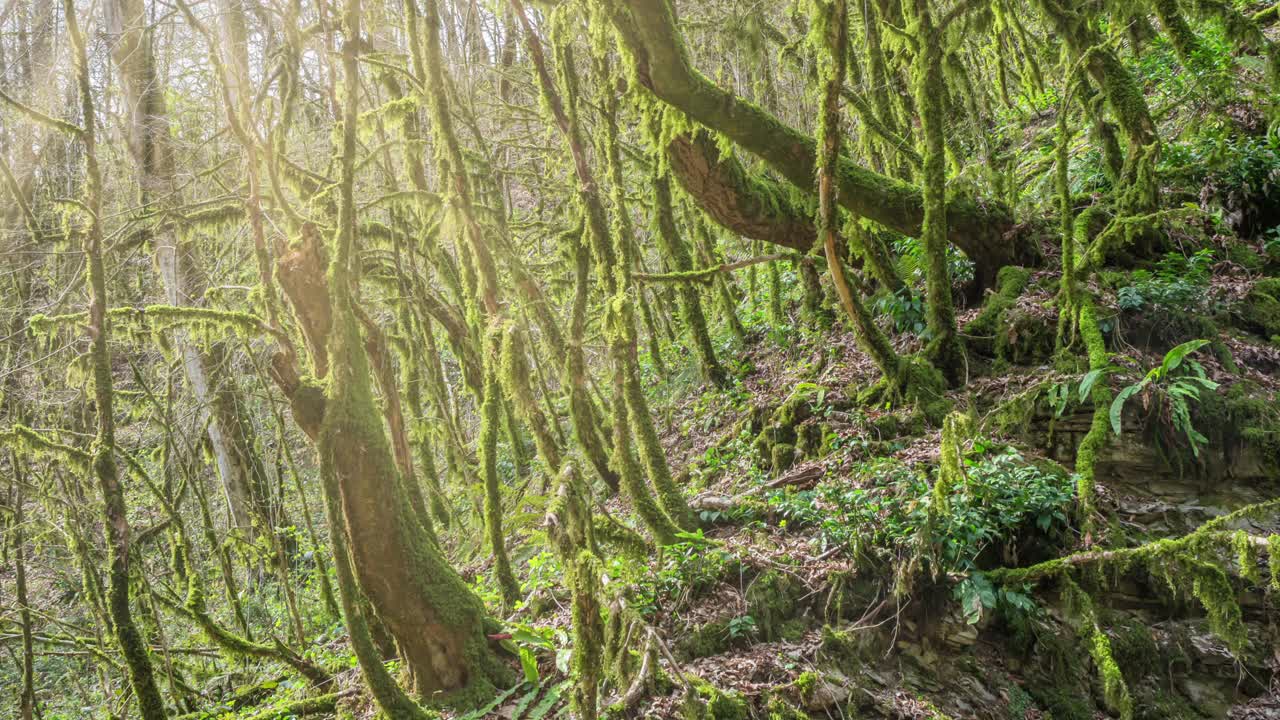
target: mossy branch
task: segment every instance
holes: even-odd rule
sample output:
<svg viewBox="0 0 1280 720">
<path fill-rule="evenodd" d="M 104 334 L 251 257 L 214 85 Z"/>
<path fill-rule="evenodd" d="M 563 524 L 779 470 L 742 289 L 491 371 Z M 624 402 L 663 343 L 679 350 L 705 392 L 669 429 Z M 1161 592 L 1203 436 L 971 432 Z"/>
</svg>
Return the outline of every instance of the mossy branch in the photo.
<svg viewBox="0 0 1280 720">
<path fill-rule="evenodd" d="M 0 90 L 0 99 L 36 122 L 68 134 L 75 138 L 80 138 L 84 133 L 84 129 L 76 125 L 48 115 L 25 104 Z"/>
<path fill-rule="evenodd" d="M 37 455 L 43 455 L 60 459 L 66 461 L 79 470 L 87 470 L 92 466 L 93 455 L 87 451 L 57 441 L 25 425 L 15 424 L 8 429 L 0 432 L 0 445 L 7 445 Z"/>
<path fill-rule="evenodd" d="M 144 307 L 114 307 L 107 313 L 109 320 L 145 324 L 152 332 L 161 332 L 181 327 L 205 330 L 223 330 L 249 336 L 262 334 L 280 337 L 281 332 L 272 328 L 260 318 L 250 313 L 209 308 L 162 305 L 152 305 Z M 86 311 L 52 316 L 37 313 L 29 318 L 28 325 L 35 334 L 48 335 L 60 328 L 87 322 L 88 316 Z"/>
<path fill-rule="evenodd" d="M 792 254 L 788 253 L 778 253 L 769 255 L 755 257 L 729 263 L 724 263 L 710 267 L 687 271 L 656 274 L 640 273 L 633 274 L 632 278 L 638 283 L 678 283 L 689 282 L 700 283 L 708 286 L 712 285 L 716 276 L 721 273 L 726 273 L 758 264 L 787 259 Z"/>
<path fill-rule="evenodd" d="M 1010 585 L 1030 583 L 1067 575 L 1076 569 L 1088 566 L 1126 567 L 1140 561 L 1144 562 L 1179 553 L 1191 552 L 1208 544 L 1222 543 L 1229 547 L 1236 541 L 1235 533 L 1227 529 L 1233 522 L 1263 517 L 1280 512 L 1280 497 L 1253 504 L 1210 520 L 1192 532 L 1177 538 L 1161 539 L 1130 548 L 1086 551 L 1047 561 L 1024 568 L 1001 568 L 987 574 L 992 581 Z M 1250 542 L 1260 547 L 1267 546 L 1269 539 L 1250 535 Z"/>
</svg>

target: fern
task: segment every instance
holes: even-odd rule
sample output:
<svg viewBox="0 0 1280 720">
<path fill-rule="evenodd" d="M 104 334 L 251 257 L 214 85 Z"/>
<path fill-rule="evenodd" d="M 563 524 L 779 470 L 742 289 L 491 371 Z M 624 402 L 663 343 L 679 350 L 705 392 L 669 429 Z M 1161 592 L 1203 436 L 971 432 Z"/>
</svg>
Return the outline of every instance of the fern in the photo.
<svg viewBox="0 0 1280 720">
<path fill-rule="evenodd" d="M 1219 384 L 1208 378 L 1203 367 L 1187 357 L 1210 343 L 1204 339 L 1185 342 L 1172 349 L 1165 355 L 1161 365 L 1150 370 L 1143 379 L 1122 389 L 1116 396 L 1110 408 L 1110 422 L 1113 430 L 1118 436 L 1121 432 L 1123 409 L 1128 400 L 1135 395 L 1144 394 L 1144 406 L 1150 406 L 1153 399 L 1164 404 L 1168 408 L 1169 420 L 1174 430 L 1181 433 L 1186 437 L 1194 456 L 1198 457 L 1200 447 L 1207 442 L 1207 438 L 1194 427 L 1191 411 L 1194 403 L 1199 401 L 1201 392 L 1205 390 L 1214 391 Z"/>
</svg>

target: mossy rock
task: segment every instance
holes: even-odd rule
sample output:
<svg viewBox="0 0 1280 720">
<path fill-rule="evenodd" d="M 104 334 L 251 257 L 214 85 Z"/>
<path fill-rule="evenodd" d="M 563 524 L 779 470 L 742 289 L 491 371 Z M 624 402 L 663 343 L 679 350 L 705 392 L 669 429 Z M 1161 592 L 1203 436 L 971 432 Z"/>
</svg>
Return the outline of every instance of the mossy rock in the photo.
<svg viewBox="0 0 1280 720">
<path fill-rule="evenodd" d="M 746 591 L 748 613 L 755 621 L 758 639 L 765 642 L 777 641 L 796 634 L 798 626 L 793 622 L 799 610 L 798 601 L 805 591 L 804 586 L 789 575 L 775 570 L 768 570 L 756 577 Z M 799 632 L 803 633 L 803 627 L 799 627 Z"/>
<path fill-rule="evenodd" d="M 1238 381 L 1227 387 L 1224 393 L 1204 393 L 1195 411 L 1196 426 L 1210 429 L 1210 441 L 1221 448 L 1228 462 L 1242 452 L 1251 451 L 1263 465 L 1263 474 L 1280 475 L 1280 398 L 1251 381 Z"/>
<path fill-rule="evenodd" d="M 787 470 L 793 465 L 796 455 L 796 448 L 793 444 L 779 442 L 771 447 L 771 467 L 774 472 L 781 472 Z"/>
<path fill-rule="evenodd" d="M 1002 326 L 1005 313 L 1015 306 L 1018 298 L 1025 291 L 1031 276 L 1030 270 L 1015 266 L 1006 266 L 1000 270 L 997 276 L 996 291 L 987 297 L 979 314 L 964 327 L 966 343 L 970 349 L 989 356 L 995 352 L 996 338 Z"/>
<path fill-rule="evenodd" d="M 1028 365 L 1042 363 L 1053 355 L 1056 338 L 1056 323 L 1048 318 L 1045 314 L 1027 306 L 1013 306 L 1000 315 L 1000 324 L 995 333 L 995 353 L 997 357 L 1016 364 Z"/>
<path fill-rule="evenodd" d="M 1042 381 L 1003 401 L 989 414 L 983 425 L 984 431 L 1008 437 L 1024 437 L 1031 431 L 1032 423 L 1036 418 L 1050 412 L 1046 398 L 1047 392 L 1053 383 L 1046 381 Z"/>
<path fill-rule="evenodd" d="M 1055 720 L 1093 720 L 1095 709 L 1090 689 L 1093 673 L 1088 664 L 1088 655 L 1082 651 L 1073 633 L 1044 633 L 1037 638 L 1037 650 L 1034 655 L 1039 666 L 1036 670 L 1037 681 L 1027 683 L 1025 687 L 1037 704 Z"/>
<path fill-rule="evenodd" d="M 804 430 L 804 423 L 813 416 L 812 402 L 821 388 L 811 383 L 801 383 L 794 388 L 785 401 L 773 411 L 753 442 L 753 450 L 761 463 L 767 465 L 775 472 L 784 471 L 792 465 L 796 457 L 796 445 L 802 442 L 801 434 Z M 804 454 L 813 454 L 821 445 L 821 429 L 817 428 L 817 441 L 804 440 L 814 448 Z"/>
<path fill-rule="evenodd" d="M 675 644 L 673 650 L 676 655 L 683 660 L 692 660 L 721 654 L 730 648 L 732 644 L 732 639 L 729 632 L 729 625 L 727 620 L 715 620 L 696 627 L 682 634 Z"/>
<path fill-rule="evenodd" d="M 1130 687 L 1138 686 L 1144 677 L 1158 669 L 1160 652 L 1150 628 L 1145 624 L 1135 619 L 1123 619 L 1108 623 L 1110 626 L 1108 632 L 1113 656 Z"/>
<path fill-rule="evenodd" d="M 1237 310 L 1243 328 L 1269 339 L 1280 337 L 1280 278 L 1265 278 L 1256 282 L 1241 302 Z"/>
<path fill-rule="evenodd" d="M 1093 720 L 1095 716 L 1092 703 L 1082 695 L 1078 688 L 1050 686 L 1034 688 L 1029 692 L 1039 705 L 1055 720 Z"/>
<path fill-rule="evenodd" d="M 746 699 L 739 693 L 732 691 L 722 691 L 701 678 L 693 677 L 691 681 L 693 692 L 682 704 L 681 715 L 686 720 L 748 720 L 749 710 Z"/>
<path fill-rule="evenodd" d="M 1156 683 L 1151 686 L 1142 686 L 1135 689 L 1134 708 L 1134 720 L 1200 720 L 1203 716 L 1187 703 L 1184 698 L 1164 691 Z"/>
<path fill-rule="evenodd" d="M 872 419 L 867 422 L 867 430 L 877 439 L 883 440 L 895 438 L 901 434 L 899 417 L 894 413 L 887 412 Z"/>
<path fill-rule="evenodd" d="M 808 422 L 799 427 L 796 449 L 801 457 L 815 457 L 821 454 L 826 425 L 816 422 Z"/>
<path fill-rule="evenodd" d="M 846 673 L 857 672 L 865 663 L 872 662 L 883 656 L 892 640 L 888 634 L 862 631 L 845 631 L 828 625 L 823 627 L 819 649 L 820 658 Z"/>
</svg>

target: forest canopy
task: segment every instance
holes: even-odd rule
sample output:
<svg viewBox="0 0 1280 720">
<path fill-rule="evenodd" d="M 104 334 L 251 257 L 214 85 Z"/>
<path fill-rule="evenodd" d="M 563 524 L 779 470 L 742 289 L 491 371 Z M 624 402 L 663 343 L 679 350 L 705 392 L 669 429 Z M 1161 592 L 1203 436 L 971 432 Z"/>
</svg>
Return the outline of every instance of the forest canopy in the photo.
<svg viewBox="0 0 1280 720">
<path fill-rule="evenodd" d="M 1247 718 L 1280 716 L 1280 87 L 1280 5 L 1263 0 L 24 0 L 0 0 L 0 644 L 0 695 L 17 720 L 76 718 L 711 718 Z"/>
</svg>

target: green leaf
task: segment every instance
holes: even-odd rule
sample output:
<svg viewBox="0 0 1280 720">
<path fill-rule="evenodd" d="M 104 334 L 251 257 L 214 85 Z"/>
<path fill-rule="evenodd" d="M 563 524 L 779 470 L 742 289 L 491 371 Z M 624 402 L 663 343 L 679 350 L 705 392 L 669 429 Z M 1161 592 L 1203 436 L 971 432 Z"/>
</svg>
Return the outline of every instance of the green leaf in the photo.
<svg viewBox="0 0 1280 720">
<path fill-rule="evenodd" d="M 1166 353 L 1160 368 L 1160 375 L 1163 377 L 1178 367 L 1186 356 L 1198 350 L 1206 345 L 1210 344 L 1210 341 L 1205 339 L 1199 339 L 1183 343 L 1173 348 Z"/>
<path fill-rule="evenodd" d="M 1123 407 L 1128 398 L 1143 388 L 1143 383 L 1138 383 L 1124 388 L 1116 397 L 1111 405 L 1109 414 L 1110 418 L 1110 422 L 1114 432 L 1117 436 L 1121 434 L 1121 422 Z"/>
<path fill-rule="evenodd" d="M 1078 396 L 1079 402 L 1083 403 L 1089 395 L 1091 389 L 1098 379 L 1111 372 L 1111 367 L 1105 367 L 1092 370 L 1083 376 L 1080 384 Z"/>
<path fill-rule="evenodd" d="M 536 657 L 532 651 L 527 648 L 521 647 L 519 655 L 521 664 L 525 679 L 527 682 L 536 684 L 539 679 L 539 674 Z"/>
<path fill-rule="evenodd" d="M 525 629 L 521 628 L 512 631 L 512 640 L 518 643 L 535 645 L 539 647 L 552 648 L 553 644 L 548 640 L 542 636 Z"/>
</svg>

